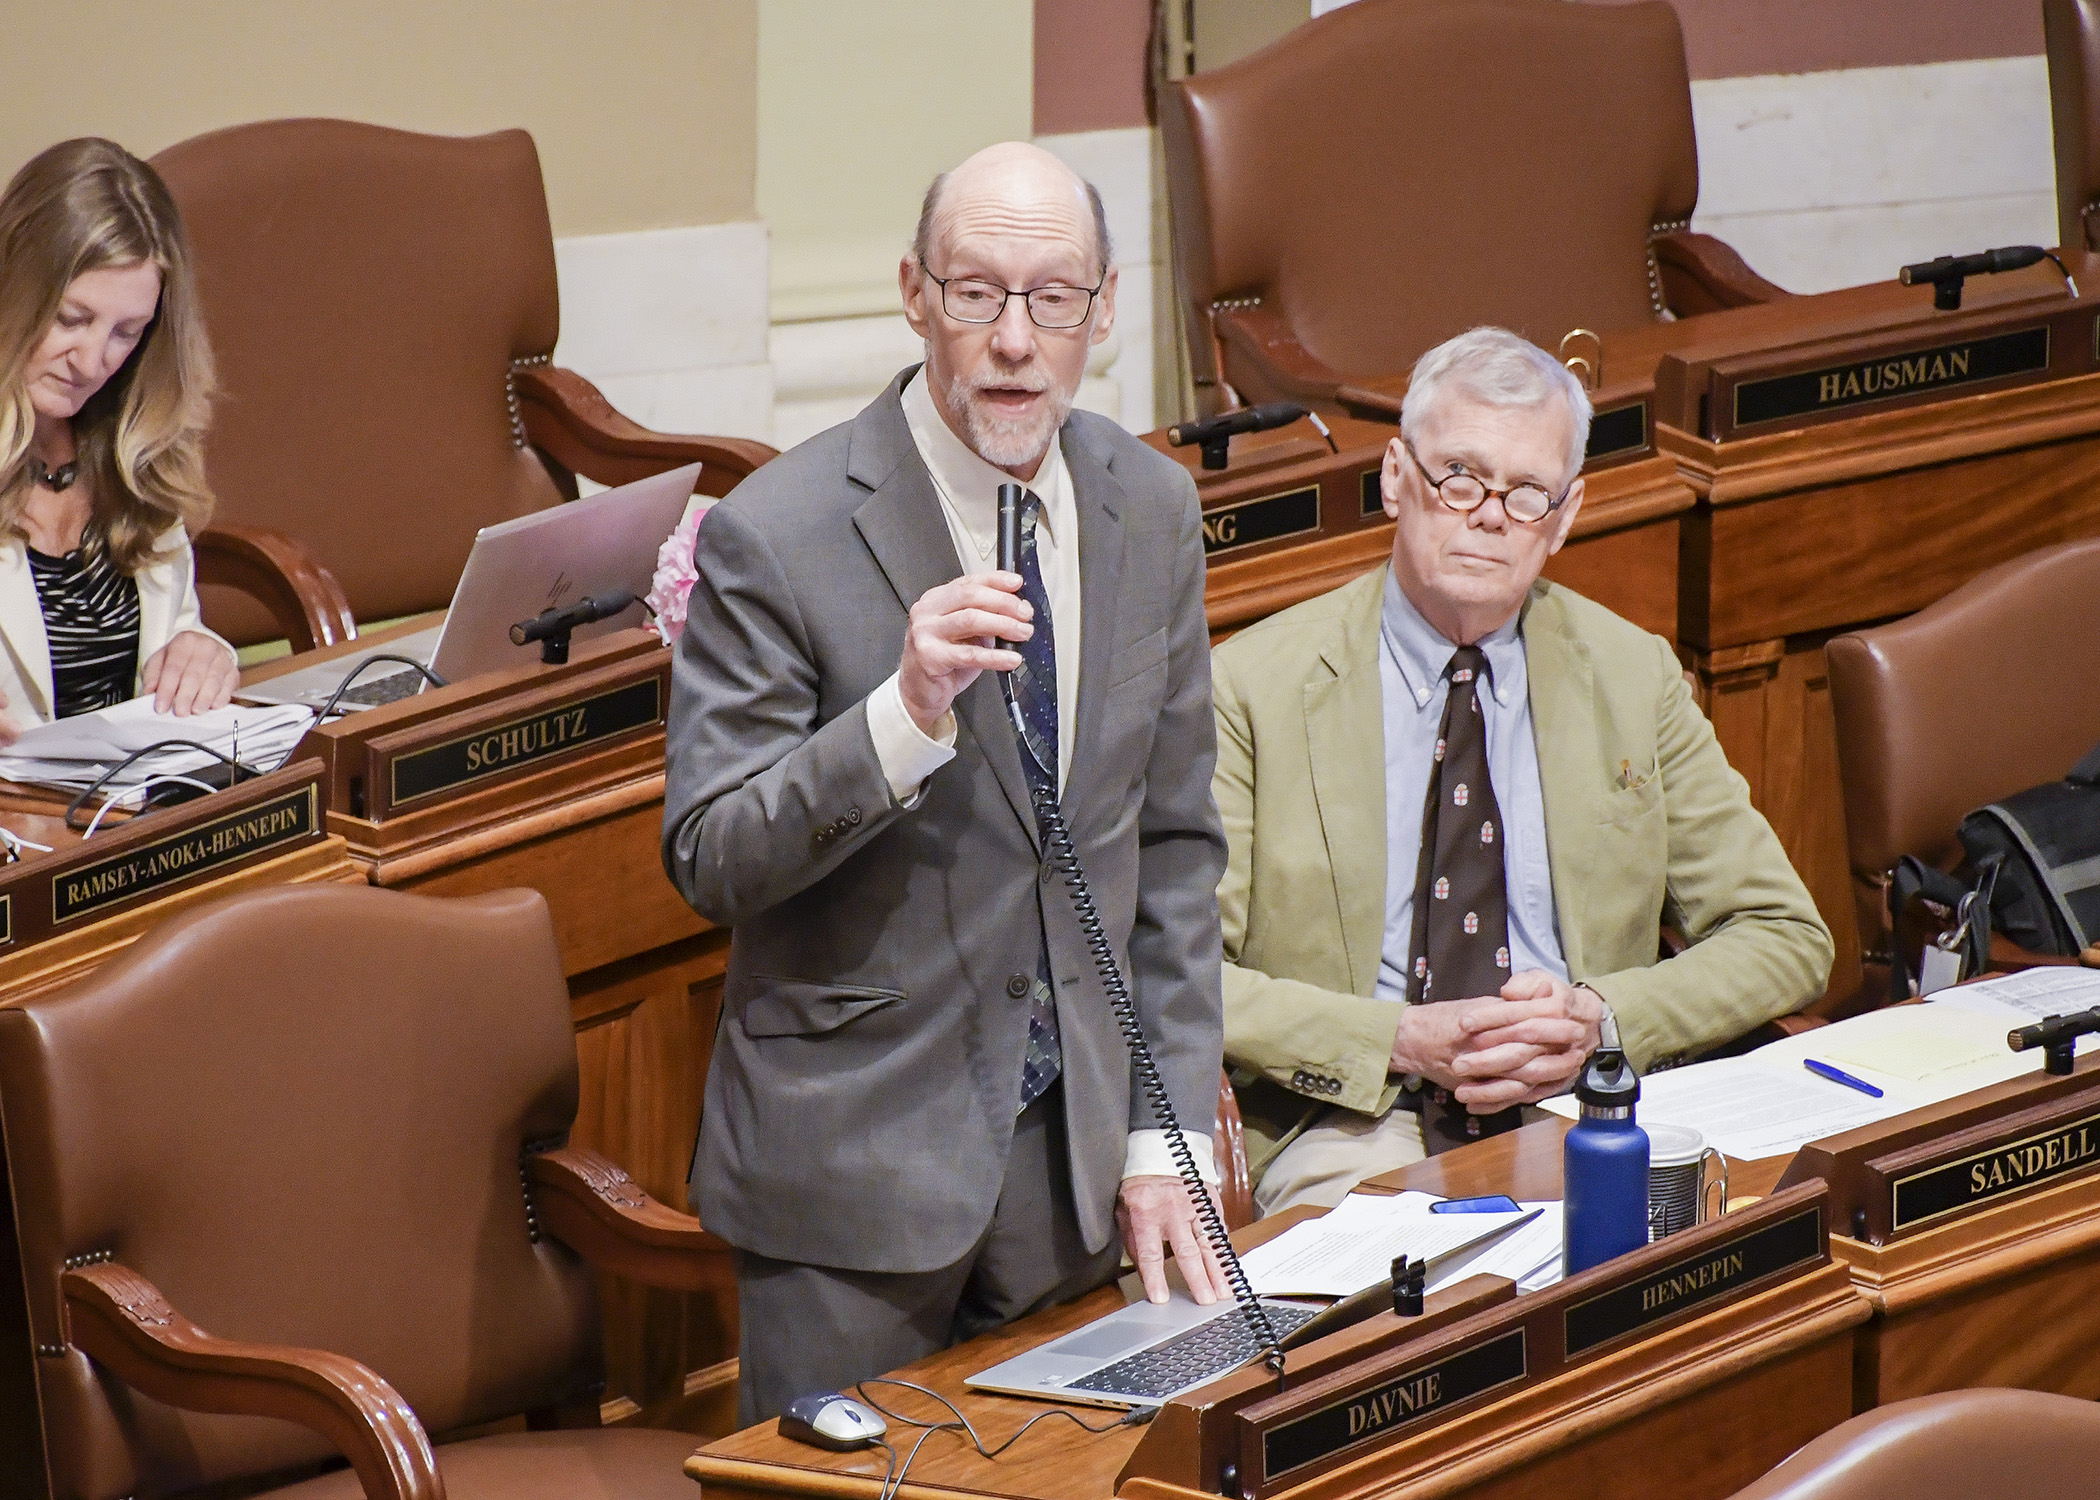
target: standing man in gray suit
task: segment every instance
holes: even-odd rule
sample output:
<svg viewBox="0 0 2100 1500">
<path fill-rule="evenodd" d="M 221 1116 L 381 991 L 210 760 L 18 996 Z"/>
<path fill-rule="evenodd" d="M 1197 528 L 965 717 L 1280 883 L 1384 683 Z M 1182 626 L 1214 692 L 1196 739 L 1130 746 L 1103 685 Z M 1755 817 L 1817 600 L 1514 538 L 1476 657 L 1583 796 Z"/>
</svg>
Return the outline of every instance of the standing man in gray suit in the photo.
<svg viewBox="0 0 2100 1500">
<path fill-rule="evenodd" d="M 844 1387 L 1106 1281 L 1127 1247 L 1155 1300 L 1165 1298 L 1164 1246 L 1201 1302 L 1226 1291 L 1134 1074 L 1068 892 L 1049 864 L 1031 792 L 1052 784 L 1177 1114 L 1207 1177 L 1222 1046 L 1217 888 L 1225 850 L 1211 791 L 1214 743 L 1197 498 L 1187 473 L 1104 419 L 1071 410 L 1090 348 L 1110 334 L 1117 281 L 1097 192 L 1046 152 L 1013 143 L 985 150 L 932 184 L 899 278 L 906 314 L 927 352 L 860 415 L 769 462 L 712 511 L 698 533 L 695 584 L 672 682 L 664 855 L 668 872 L 697 912 L 736 930 L 690 1188 L 699 1215 L 739 1250 L 742 1421 L 758 1421 L 802 1394 Z M 997 488 L 1024 483 L 1020 572 L 994 568 Z M 1010 670 L 1034 753 L 1021 752 L 994 673 Z"/>
</svg>

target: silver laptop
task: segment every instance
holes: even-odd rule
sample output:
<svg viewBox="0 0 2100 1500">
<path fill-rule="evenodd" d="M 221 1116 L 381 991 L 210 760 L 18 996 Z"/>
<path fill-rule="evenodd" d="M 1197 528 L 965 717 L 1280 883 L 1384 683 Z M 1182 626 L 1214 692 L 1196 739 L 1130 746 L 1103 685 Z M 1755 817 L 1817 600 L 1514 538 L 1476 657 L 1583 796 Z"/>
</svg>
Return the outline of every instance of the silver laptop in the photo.
<svg viewBox="0 0 2100 1500">
<path fill-rule="evenodd" d="M 1238 1368 L 1263 1353 L 1262 1343 L 1243 1308 L 1230 1301 L 1202 1307 L 1178 1288 L 1168 1303 L 1134 1302 L 1079 1329 L 967 1378 L 969 1388 L 1117 1408 L 1156 1405 Z M 1288 1344 L 1290 1335 L 1324 1311 L 1316 1304 L 1261 1299 L 1275 1334 Z"/>
<path fill-rule="evenodd" d="M 248 703 L 323 706 L 348 676 L 378 652 L 420 660 L 448 684 L 538 659 L 539 646 L 515 647 L 507 634 L 513 624 L 584 596 L 625 589 L 639 598 L 650 588 L 659 548 L 681 519 L 701 467 L 696 464 L 480 530 L 442 625 L 241 688 L 237 696 Z M 410 696 L 427 685 L 419 671 L 384 662 L 362 672 L 337 702 L 340 709 L 368 708 Z M 577 628 L 571 639 L 579 641 L 642 623 L 647 616 L 638 603 L 614 617 Z"/>
</svg>

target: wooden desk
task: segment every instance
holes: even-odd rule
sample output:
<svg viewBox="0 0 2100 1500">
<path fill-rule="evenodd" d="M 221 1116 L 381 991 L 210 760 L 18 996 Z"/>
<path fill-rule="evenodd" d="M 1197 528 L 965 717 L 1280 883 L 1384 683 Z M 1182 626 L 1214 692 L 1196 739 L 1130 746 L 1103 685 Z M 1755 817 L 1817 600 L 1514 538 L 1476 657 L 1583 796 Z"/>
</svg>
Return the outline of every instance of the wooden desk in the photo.
<svg viewBox="0 0 2100 1500">
<path fill-rule="evenodd" d="M 651 1195 L 683 1209 L 730 937 L 693 914 L 664 875 L 659 857 L 664 779 L 663 699 L 653 721 L 568 752 L 545 755 L 448 791 L 392 805 L 378 796 L 376 779 L 391 747 L 488 733 L 668 673 L 669 653 L 649 630 L 628 630 L 577 644 L 567 666 L 546 666 L 522 649 L 519 667 L 347 717 L 311 733 L 302 749 L 328 762 L 333 789 L 328 821 L 372 884 L 442 896 L 463 896 L 508 887 L 536 888 L 548 900 L 571 996 L 582 1078 L 575 1139 L 621 1164 Z M 736 1333 L 734 1298 L 659 1291 L 607 1277 L 602 1284 L 608 1366 L 607 1421 L 725 1432 L 733 1421 Z M 427 618 L 336 648 L 251 671 L 251 683 L 424 627 Z"/>
<path fill-rule="evenodd" d="M 1401 1430 L 1393 1442 L 1350 1452 L 1346 1463 L 1279 1492 L 1291 1496 L 1469 1497 L 1571 1496 L 1581 1500 L 1718 1500 L 1851 1413 L 1852 1329 L 1868 1315 L 1841 1267 L 1831 1262 L 1804 1276 L 1747 1295 L 1508 1395 L 1492 1398 L 1428 1429 Z M 952 1433 L 930 1437 L 902 1491 L 913 1500 L 958 1493 L 1028 1500 L 1066 1500 L 1115 1494 L 1145 1500 L 1190 1500 L 1206 1492 L 1163 1479 L 1145 1460 L 1173 1430 L 1121 1428 L 1091 1437 L 1059 1419 L 1039 1425 L 1007 1456 L 988 1462 Z M 879 1453 L 828 1454 L 784 1440 L 769 1422 L 711 1444 L 687 1463 L 712 1500 L 789 1496 L 866 1500 L 877 1494 L 886 1465 Z M 1043 1404 L 964 1390 L 965 1376 L 1083 1323 L 1118 1305 L 1118 1294 L 1106 1290 L 895 1372 L 948 1397 L 994 1445 L 1044 1409 Z M 1472 1185 L 1542 1188 L 1549 1156 L 1557 1186 L 1560 1127 L 1540 1126 L 1439 1159 L 1473 1158 L 1464 1171 Z M 1440 1348 L 1526 1304 L 1478 1299 L 1506 1282 L 1476 1277 L 1430 1301 L 1429 1314 L 1460 1313 L 1414 1340 L 1426 1350 Z M 933 1403 L 890 1388 L 872 1387 L 878 1398 L 911 1415 L 936 1415 Z M 1626 1454 L 1672 1453 L 1669 1465 L 1628 1463 Z M 1242 1243 L 1275 1231 L 1265 1220 Z"/>
</svg>

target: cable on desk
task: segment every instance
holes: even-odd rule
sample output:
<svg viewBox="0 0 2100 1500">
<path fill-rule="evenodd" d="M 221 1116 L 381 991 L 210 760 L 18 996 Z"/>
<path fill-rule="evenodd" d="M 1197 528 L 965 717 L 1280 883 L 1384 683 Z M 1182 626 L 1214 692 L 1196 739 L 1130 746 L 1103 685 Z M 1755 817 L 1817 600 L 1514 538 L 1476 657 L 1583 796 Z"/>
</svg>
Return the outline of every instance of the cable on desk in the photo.
<svg viewBox="0 0 2100 1500">
<path fill-rule="evenodd" d="M 967 1416 L 951 1401 L 934 1390 L 912 1382 L 885 1377 L 871 1377 L 855 1384 L 856 1395 L 877 1413 L 902 1425 L 924 1429 L 899 1467 L 894 1452 L 886 1442 L 881 1445 L 891 1453 L 891 1471 L 877 1500 L 895 1500 L 918 1452 L 926 1440 L 939 1431 L 962 1431 L 980 1456 L 991 1461 L 1005 1452 L 1038 1423 L 1053 1417 L 1065 1417 L 1089 1435 L 1100 1435 L 1122 1427 L 1142 1425 L 1155 1417 L 1158 1407 L 1136 1407 L 1117 1419 L 1097 1427 L 1087 1424 L 1074 1410 L 1056 1406 L 1035 1415 L 995 1447 L 988 1447 Z M 918 1393 L 940 1404 L 953 1416 L 953 1421 L 927 1422 L 889 1409 L 866 1392 L 870 1384 L 895 1386 Z"/>
<path fill-rule="evenodd" d="M 198 750 L 233 768 L 236 780 L 244 775 L 250 778 L 263 774 L 254 767 L 245 765 L 210 746 L 188 739 L 177 738 L 158 741 L 135 752 L 104 773 L 80 793 L 67 808 L 64 817 L 65 826 L 72 831 L 92 833 L 117 794 L 112 794 L 87 824 L 75 820 L 91 798 L 113 779 L 144 757 L 165 749 L 182 747 Z"/>
</svg>

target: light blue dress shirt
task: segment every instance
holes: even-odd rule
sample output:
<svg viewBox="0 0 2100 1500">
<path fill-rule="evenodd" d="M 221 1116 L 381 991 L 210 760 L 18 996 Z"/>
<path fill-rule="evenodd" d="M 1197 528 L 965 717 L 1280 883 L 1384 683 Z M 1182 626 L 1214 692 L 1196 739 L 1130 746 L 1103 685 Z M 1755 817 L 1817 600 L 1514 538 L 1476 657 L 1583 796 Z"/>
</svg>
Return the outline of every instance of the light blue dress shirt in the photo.
<svg viewBox="0 0 2100 1500">
<path fill-rule="evenodd" d="M 1384 936 L 1375 996 L 1403 1003 L 1411 960 L 1412 912 L 1420 858 L 1423 812 L 1449 685 L 1443 675 L 1457 647 L 1429 625 L 1406 597 L 1388 567 L 1382 609 L 1380 667 L 1384 733 L 1388 855 Z M 1478 642 L 1488 662 L 1490 691 L 1479 696 L 1486 723 L 1489 775 L 1501 814 L 1512 973 L 1536 968 L 1566 982 L 1568 974 L 1559 936 L 1549 868 L 1543 792 L 1529 700 L 1525 650 L 1517 618 Z"/>
</svg>

